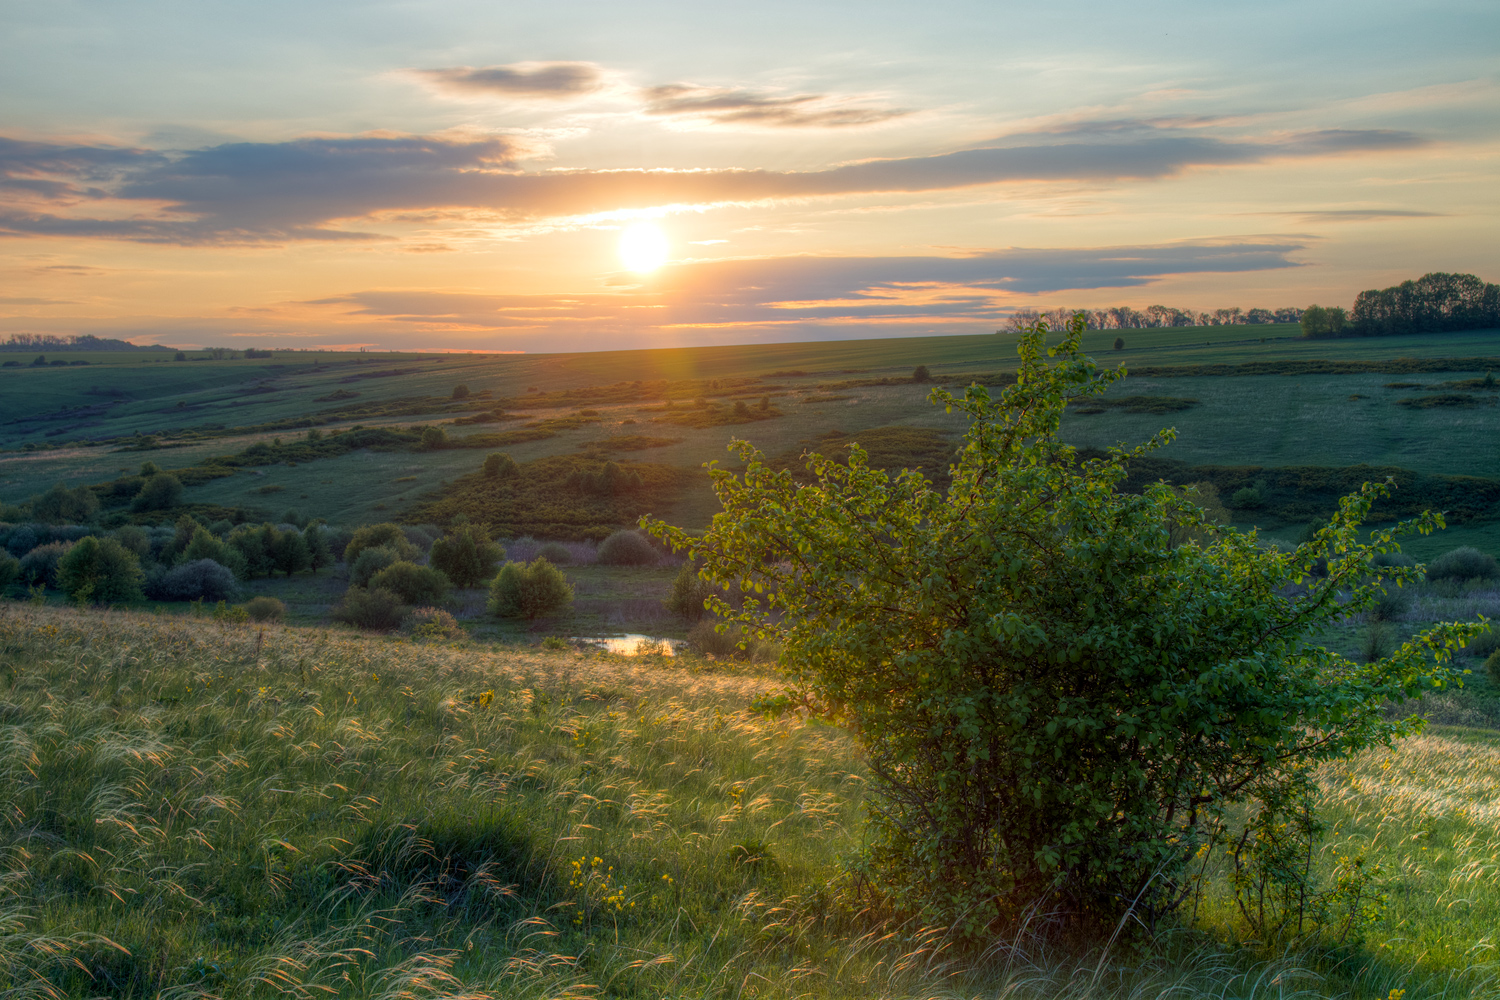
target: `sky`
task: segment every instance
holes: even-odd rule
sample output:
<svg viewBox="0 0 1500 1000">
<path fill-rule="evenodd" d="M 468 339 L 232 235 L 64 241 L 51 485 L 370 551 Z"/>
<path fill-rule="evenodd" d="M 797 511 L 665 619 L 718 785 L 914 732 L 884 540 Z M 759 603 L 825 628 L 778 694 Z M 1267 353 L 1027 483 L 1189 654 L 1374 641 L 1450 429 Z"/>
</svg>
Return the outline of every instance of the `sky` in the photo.
<svg viewBox="0 0 1500 1000">
<path fill-rule="evenodd" d="M 0 0 L 0 333 L 92 334 L 174 346 L 400 348 L 526 352 L 991 333 L 1019 308 L 1348 306 L 1359 291 L 1442 270 L 1500 276 L 1500 3 L 1368 0 L 1224 2 L 759 2 L 752 4 L 490 0 L 132 0 Z"/>
</svg>

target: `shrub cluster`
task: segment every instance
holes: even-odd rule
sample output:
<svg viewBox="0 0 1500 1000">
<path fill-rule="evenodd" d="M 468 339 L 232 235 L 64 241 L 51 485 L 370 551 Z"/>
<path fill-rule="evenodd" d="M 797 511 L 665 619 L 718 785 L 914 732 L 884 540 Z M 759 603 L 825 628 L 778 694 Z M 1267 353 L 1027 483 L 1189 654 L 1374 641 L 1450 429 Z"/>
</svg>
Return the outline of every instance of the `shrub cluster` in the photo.
<svg viewBox="0 0 1500 1000">
<path fill-rule="evenodd" d="M 655 566 L 660 560 L 660 553 L 652 543 L 638 532 L 631 530 L 621 530 L 609 535 L 600 545 L 598 551 L 598 562 L 605 565 L 618 566 Z"/>
<path fill-rule="evenodd" d="M 342 600 L 330 613 L 334 619 L 360 628 L 377 631 L 389 631 L 398 627 L 409 610 L 395 593 L 382 588 L 367 589 L 352 586 L 345 594 Z"/>
<path fill-rule="evenodd" d="M 491 583 L 489 599 L 487 605 L 490 612 L 499 617 L 518 617 L 530 620 L 554 616 L 567 610 L 573 599 L 573 589 L 559 569 L 545 559 L 539 557 L 530 563 L 507 562 Z"/>
</svg>

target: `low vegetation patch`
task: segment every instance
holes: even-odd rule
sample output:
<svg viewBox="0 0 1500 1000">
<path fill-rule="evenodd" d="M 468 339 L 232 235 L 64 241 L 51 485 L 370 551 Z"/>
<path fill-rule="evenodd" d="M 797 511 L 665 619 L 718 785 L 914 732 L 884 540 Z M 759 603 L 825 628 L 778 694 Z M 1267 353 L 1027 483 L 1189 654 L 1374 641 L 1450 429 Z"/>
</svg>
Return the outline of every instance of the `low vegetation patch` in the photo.
<svg viewBox="0 0 1500 1000">
<path fill-rule="evenodd" d="M 1092 398 L 1073 404 L 1077 413 L 1100 413 L 1112 409 L 1133 413 L 1163 414 L 1184 411 L 1200 404 L 1198 399 L 1147 395 L 1132 395 L 1119 397 L 1100 397 Z"/>
</svg>

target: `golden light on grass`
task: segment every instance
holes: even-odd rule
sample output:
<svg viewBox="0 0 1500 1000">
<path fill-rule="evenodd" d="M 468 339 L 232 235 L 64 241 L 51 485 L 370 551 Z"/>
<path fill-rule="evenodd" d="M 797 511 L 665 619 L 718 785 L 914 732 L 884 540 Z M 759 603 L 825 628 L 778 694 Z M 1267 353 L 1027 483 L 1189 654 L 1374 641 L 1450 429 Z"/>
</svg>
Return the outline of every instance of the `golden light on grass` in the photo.
<svg viewBox="0 0 1500 1000">
<path fill-rule="evenodd" d="M 618 242 L 618 253 L 625 266 L 630 270 L 640 273 L 650 272 L 661 266 L 668 258 L 670 246 L 666 236 L 657 224 L 650 222 L 638 222 L 625 229 Z"/>
</svg>

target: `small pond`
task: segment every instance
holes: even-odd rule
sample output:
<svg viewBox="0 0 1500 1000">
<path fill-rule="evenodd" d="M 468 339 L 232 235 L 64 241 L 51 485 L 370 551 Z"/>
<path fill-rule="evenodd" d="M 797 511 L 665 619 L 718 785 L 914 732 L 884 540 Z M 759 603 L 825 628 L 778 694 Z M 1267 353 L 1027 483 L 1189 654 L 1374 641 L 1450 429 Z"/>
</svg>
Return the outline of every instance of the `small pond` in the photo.
<svg viewBox="0 0 1500 1000">
<path fill-rule="evenodd" d="M 668 639 L 633 633 L 612 636 L 598 637 L 573 637 L 572 641 L 597 647 L 611 653 L 628 656 L 645 655 L 675 655 L 684 644 L 683 640 Z"/>
</svg>

